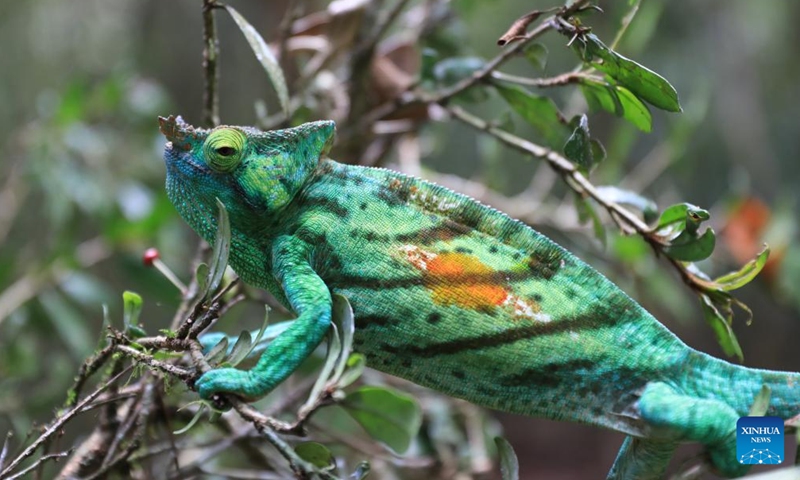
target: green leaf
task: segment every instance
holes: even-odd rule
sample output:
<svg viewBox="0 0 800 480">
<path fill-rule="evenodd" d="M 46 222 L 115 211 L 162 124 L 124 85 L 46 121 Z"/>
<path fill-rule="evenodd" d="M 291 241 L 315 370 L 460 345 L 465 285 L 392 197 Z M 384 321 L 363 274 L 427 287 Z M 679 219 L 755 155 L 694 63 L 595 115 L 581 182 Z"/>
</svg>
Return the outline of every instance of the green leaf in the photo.
<svg viewBox="0 0 800 480">
<path fill-rule="evenodd" d="M 353 480 L 363 480 L 368 477 L 371 470 L 370 464 L 366 460 L 359 463 L 356 469 L 350 477 Z"/>
<path fill-rule="evenodd" d="M 384 387 L 366 386 L 359 389 L 347 396 L 341 405 L 373 438 L 385 444 L 396 453 L 404 453 L 408 448 L 413 438 L 417 435 L 421 422 L 421 410 L 415 399 L 405 394 Z"/>
<path fill-rule="evenodd" d="M 615 186 L 600 186 L 596 189 L 604 199 L 611 202 L 632 207 L 642 212 L 645 220 L 648 223 L 654 220 L 658 214 L 657 206 L 655 202 L 637 193 L 619 188 Z"/>
<path fill-rule="evenodd" d="M 450 57 L 437 62 L 433 67 L 433 76 L 436 81 L 437 85 L 441 88 L 452 86 L 466 79 L 471 78 L 474 73 L 485 66 L 485 61 L 477 57 Z M 478 102 L 484 100 L 489 97 L 485 89 L 472 87 L 460 93 L 456 97 L 457 99 L 471 102 Z"/>
<path fill-rule="evenodd" d="M 625 87 L 610 84 L 592 79 L 582 79 L 581 84 L 581 89 L 586 99 L 591 111 L 604 110 L 609 112 L 628 121 L 642 131 L 649 133 L 652 129 L 652 116 L 647 106 Z"/>
<path fill-rule="evenodd" d="M 706 294 L 700 294 L 705 319 L 715 333 L 718 342 L 722 348 L 724 353 L 729 356 L 736 356 L 741 362 L 743 359 L 743 353 L 734 332 L 731 327 L 732 313 L 729 306 L 721 305 L 725 310 L 725 314 L 717 307 L 721 306 L 716 303 Z"/>
<path fill-rule="evenodd" d="M 206 289 L 202 293 L 201 298 L 206 299 L 217 290 L 223 278 L 228 262 L 231 239 L 231 235 L 229 219 L 227 211 L 223 203 L 217 198 L 217 203 L 219 211 L 219 216 L 217 222 L 217 230 L 211 258 L 212 262 L 209 269 L 206 285 Z"/>
<path fill-rule="evenodd" d="M 347 368 L 340 377 L 337 383 L 339 388 L 343 388 L 355 382 L 362 374 L 366 366 L 366 357 L 359 353 L 352 353 L 346 362 Z"/>
<path fill-rule="evenodd" d="M 219 364 L 226 355 L 227 354 L 229 341 L 227 336 L 223 336 L 219 341 L 205 356 L 205 358 L 209 364 L 215 365 Z"/>
<path fill-rule="evenodd" d="M 180 435 L 187 432 L 197 423 L 204 411 L 206 407 L 202 400 L 197 402 L 192 402 L 180 408 L 185 408 L 194 403 L 199 403 L 200 405 L 199 409 L 186 426 L 178 430 L 171 432 L 176 435 Z"/>
<path fill-rule="evenodd" d="M 197 265 L 195 273 L 195 277 L 198 284 L 198 292 L 208 292 L 209 266 L 205 263 L 202 262 Z"/>
<path fill-rule="evenodd" d="M 591 138 L 588 126 L 588 120 L 587 115 L 583 114 L 575 117 L 569 124 L 574 130 L 567 140 L 563 148 L 566 158 L 573 162 L 584 172 L 589 172 L 595 165 L 591 144 Z"/>
<path fill-rule="evenodd" d="M 670 257 L 676 260 L 688 262 L 695 262 L 708 258 L 713 252 L 715 245 L 716 238 L 713 230 L 709 227 L 700 238 L 696 234 L 690 233 L 688 229 L 683 231 L 678 237 L 663 248 L 663 252 Z"/>
<path fill-rule="evenodd" d="M 136 293 L 131 291 L 123 291 L 123 304 L 124 308 L 123 315 L 123 322 L 125 330 L 127 330 L 132 326 L 137 326 L 143 303 L 142 297 Z"/>
<path fill-rule="evenodd" d="M 766 413 L 769 407 L 771 392 L 770 388 L 766 385 L 762 385 L 762 388 L 756 396 L 752 405 L 749 411 L 749 416 L 764 416 Z"/>
<path fill-rule="evenodd" d="M 527 60 L 535 67 L 541 70 L 545 70 L 547 64 L 548 50 L 546 46 L 540 43 L 533 43 L 526 47 L 523 52 Z"/>
<path fill-rule="evenodd" d="M 325 362 L 315 382 L 308 399 L 299 411 L 301 416 L 310 411 L 319 399 L 331 377 L 331 374 L 337 366 L 342 351 L 341 338 L 336 323 L 331 323 L 331 327 L 328 337 L 328 349 Z"/>
<path fill-rule="evenodd" d="M 249 331 L 242 331 L 232 349 L 227 361 L 232 366 L 236 366 L 247 357 L 248 353 L 252 350 L 253 344 L 251 335 Z"/>
<path fill-rule="evenodd" d="M 338 331 L 341 338 L 341 348 L 332 379 L 334 381 L 338 381 L 347 366 L 352 348 L 353 337 L 355 328 L 354 323 L 354 317 L 351 305 L 345 296 L 338 294 L 332 294 L 332 320 L 338 327 Z"/>
<path fill-rule="evenodd" d="M 231 16 L 245 37 L 256 57 L 263 67 L 267 74 L 276 92 L 285 118 L 289 118 L 289 95 L 288 90 L 284 76 L 278 61 L 269 47 L 262 37 L 249 22 L 230 5 L 225 5 L 225 8 Z"/>
<path fill-rule="evenodd" d="M 598 140 L 593 138 L 590 142 L 590 145 L 595 165 L 600 164 L 606 158 L 607 154 L 606 150 L 602 143 Z"/>
<path fill-rule="evenodd" d="M 535 95 L 518 86 L 511 86 L 495 83 L 494 85 L 498 92 L 515 112 L 536 129 L 543 137 L 548 145 L 553 149 L 560 150 L 572 132 L 564 122 L 561 114 L 553 101 L 549 98 Z"/>
<path fill-rule="evenodd" d="M 335 460 L 333 455 L 327 447 L 319 443 L 310 441 L 297 444 L 294 449 L 298 456 L 316 467 L 322 469 L 328 469 L 335 466 Z"/>
<path fill-rule="evenodd" d="M 626 88 L 639 98 L 660 109 L 673 112 L 681 111 L 676 90 L 668 81 L 658 74 L 608 48 L 596 35 L 590 33 L 580 37 L 581 42 L 576 42 L 574 47 L 583 60 L 595 68 L 607 74 L 618 83 Z"/>
<path fill-rule="evenodd" d="M 713 281 L 719 289 L 726 291 L 734 290 L 742 287 L 754 279 L 767 263 L 770 251 L 766 245 L 754 259 L 745 264 L 740 270 L 726 274 L 717 278 Z"/>
<path fill-rule="evenodd" d="M 501 475 L 502 480 L 519 480 L 519 469 L 518 460 L 513 448 L 508 441 L 501 437 L 495 437 L 494 441 L 497 448 L 500 461 Z"/>
</svg>

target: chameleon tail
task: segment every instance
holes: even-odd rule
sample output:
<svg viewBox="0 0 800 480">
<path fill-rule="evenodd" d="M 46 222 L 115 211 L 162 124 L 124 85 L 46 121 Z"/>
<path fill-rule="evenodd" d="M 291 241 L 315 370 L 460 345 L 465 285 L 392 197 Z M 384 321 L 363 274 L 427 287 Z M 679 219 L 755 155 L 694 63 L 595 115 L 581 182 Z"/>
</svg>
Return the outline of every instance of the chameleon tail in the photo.
<svg viewBox="0 0 800 480">
<path fill-rule="evenodd" d="M 692 352 L 689 356 L 701 361 L 692 361 L 698 368 L 692 369 L 686 380 L 686 391 L 699 398 L 709 398 L 709 392 L 713 392 L 714 397 L 733 408 L 739 416 L 746 416 L 763 386 L 768 386 L 771 390 L 769 405 L 766 415 L 788 419 L 800 413 L 800 373 L 776 371 L 750 368 L 734 365 L 699 352 Z"/>
</svg>

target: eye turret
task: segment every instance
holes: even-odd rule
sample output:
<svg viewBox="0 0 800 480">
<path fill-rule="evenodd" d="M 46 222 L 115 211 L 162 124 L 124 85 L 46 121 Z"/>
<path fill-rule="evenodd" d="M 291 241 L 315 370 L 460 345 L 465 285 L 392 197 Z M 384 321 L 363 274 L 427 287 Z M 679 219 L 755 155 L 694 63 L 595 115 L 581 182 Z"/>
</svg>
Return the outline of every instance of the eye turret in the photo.
<svg viewBox="0 0 800 480">
<path fill-rule="evenodd" d="M 213 131 L 204 142 L 203 149 L 207 164 L 215 171 L 221 173 L 226 173 L 231 171 L 237 167 L 242 159 L 247 138 L 240 130 L 233 128 L 222 128 Z"/>
</svg>

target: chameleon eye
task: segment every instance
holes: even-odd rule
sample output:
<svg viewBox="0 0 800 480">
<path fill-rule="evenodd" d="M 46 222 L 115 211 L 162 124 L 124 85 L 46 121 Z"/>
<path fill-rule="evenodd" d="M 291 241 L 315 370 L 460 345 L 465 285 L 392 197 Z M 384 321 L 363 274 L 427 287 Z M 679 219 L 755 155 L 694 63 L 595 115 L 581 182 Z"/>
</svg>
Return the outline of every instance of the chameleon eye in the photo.
<svg viewBox="0 0 800 480">
<path fill-rule="evenodd" d="M 213 131 L 206 140 L 203 147 L 207 164 L 214 170 L 221 173 L 229 172 L 236 168 L 241 161 L 245 145 L 246 139 L 245 135 L 239 130 L 232 128 L 224 128 Z"/>
</svg>

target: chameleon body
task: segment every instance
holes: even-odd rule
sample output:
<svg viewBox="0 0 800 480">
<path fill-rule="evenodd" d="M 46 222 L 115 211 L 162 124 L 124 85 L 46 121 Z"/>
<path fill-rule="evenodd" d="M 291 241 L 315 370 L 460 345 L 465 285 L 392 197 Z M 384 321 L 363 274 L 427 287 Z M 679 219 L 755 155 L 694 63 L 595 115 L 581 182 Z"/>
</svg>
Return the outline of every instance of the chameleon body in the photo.
<svg viewBox="0 0 800 480">
<path fill-rule="evenodd" d="M 604 276 L 535 230 L 465 196 L 424 181 L 387 170 L 344 165 L 325 158 L 336 129 L 331 121 L 313 122 L 290 129 L 264 132 L 248 127 L 218 127 L 212 130 L 193 129 L 179 118 L 161 118 L 161 129 L 169 141 L 165 150 L 168 195 L 186 222 L 209 242 L 216 234 L 217 197 L 228 209 L 232 234 L 230 264 L 246 283 L 268 290 L 297 314 L 297 320 L 270 345 L 252 370 L 218 369 L 204 374 L 194 385 L 202 398 L 211 399 L 221 391 L 252 400 L 263 396 L 285 379 L 321 342 L 330 326 L 332 292 L 348 297 L 355 315 L 354 349 L 365 354 L 372 367 L 479 405 L 508 412 L 606 427 L 629 434 L 608 477 L 613 478 L 660 478 L 677 444 L 687 441 L 702 442 L 713 466 L 725 476 L 738 476 L 747 470 L 735 459 L 735 427 L 765 383 L 773 390 L 767 414 L 787 418 L 800 413 L 800 374 L 742 368 L 689 348 Z"/>
</svg>

